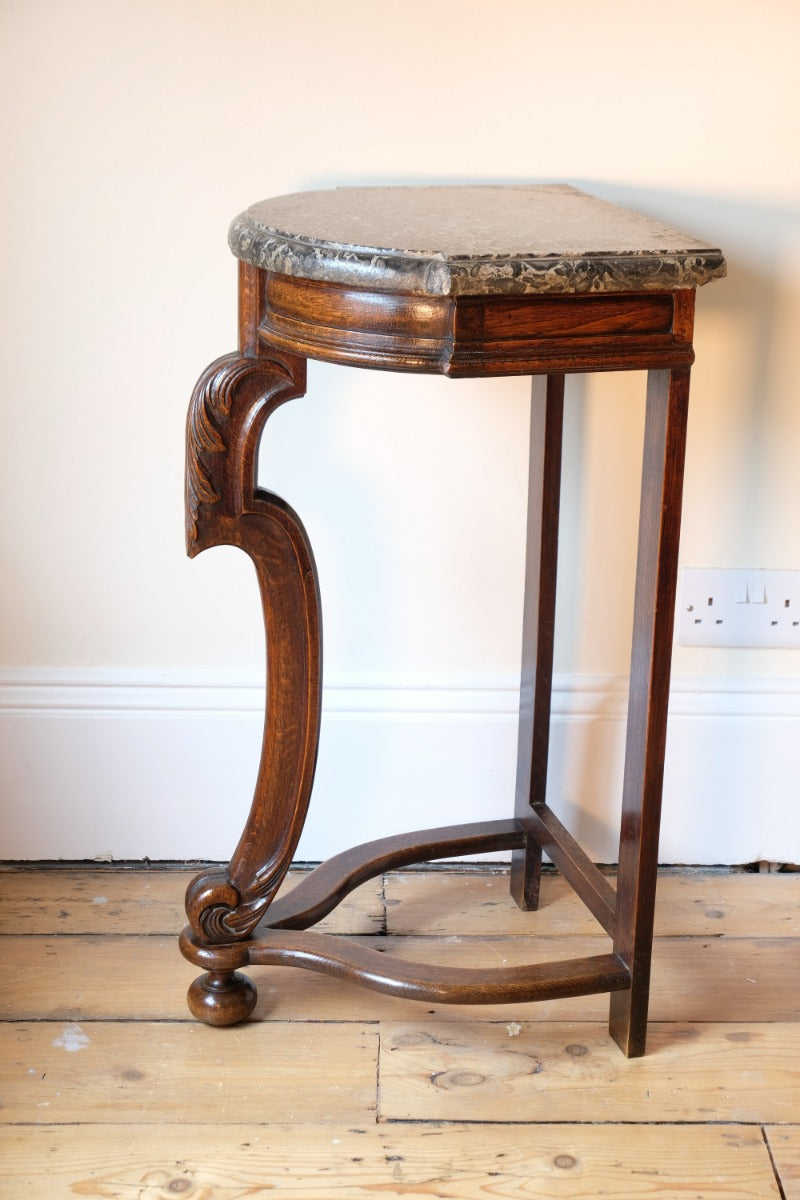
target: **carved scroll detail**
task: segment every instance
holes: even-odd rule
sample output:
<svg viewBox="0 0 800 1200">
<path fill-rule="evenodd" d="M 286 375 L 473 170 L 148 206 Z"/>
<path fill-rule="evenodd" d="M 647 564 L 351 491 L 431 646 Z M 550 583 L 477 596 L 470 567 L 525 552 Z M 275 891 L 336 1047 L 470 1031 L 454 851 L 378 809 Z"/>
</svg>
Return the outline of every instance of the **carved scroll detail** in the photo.
<svg viewBox="0 0 800 1200">
<path fill-rule="evenodd" d="M 289 865 L 305 819 L 315 769 L 320 709 L 320 619 L 316 571 L 310 545 L 299 518 L 281 498 L 255 486 L 257 446 L 266 420 L 279 405 L 305 391 L 305 360 L 290 357 L 271 359 L 229 355 L 214 362 L 201 377 L 193 393 L 188 415 L 186 491 L 188 553 L 192 556 L 213 545 L 230 544 L 245 550 L 254 563 L 261 593 L 267 640 L 267 708 L 259 772 L 251 810 L 241 839 L 226 873 L 214 872 L 199 876 L 187 890 L 187 914 L 196 936 L 211 945 L 248 938 L 276 892 Z"/>
<path fill-rule="evenodd" d="M 280 361 L 245 358 L 232 354 L 218 359 L 207 368 L 198 381 L 190 402 L 187 424 L 186 513 L 187 519 L 187 543 L 191 548 L 197 537 L 197 522 L 201 504 L 217 504 L 223 497 L 217 479 L 221 463 L 212 461 L 209 456 L 223 454 L 227 448 L 226 436 L 231 415 L 231 406 L 238 387 L 249 378 L 255 378 L 263 384 L 270 383 L 269 394 L 278 397 L 287 384 L 294 389 L 296 381 L 287 365 Z M 289 399 L 288 394 L 277 400 Z M 265 402 L 270 397 L 263 393 Z"/>
<path fill-rule="evenodd" d="M 218 871 L 199 876 L 191 882 L 187 890 L 186 905 L 192 926 L 210 943 L 222 943 L 236 938 L 236 934 L 226 926 L 228 917 L 235 912 L 241 900 L 239 893 L 224 873 Z"/>
</svg>

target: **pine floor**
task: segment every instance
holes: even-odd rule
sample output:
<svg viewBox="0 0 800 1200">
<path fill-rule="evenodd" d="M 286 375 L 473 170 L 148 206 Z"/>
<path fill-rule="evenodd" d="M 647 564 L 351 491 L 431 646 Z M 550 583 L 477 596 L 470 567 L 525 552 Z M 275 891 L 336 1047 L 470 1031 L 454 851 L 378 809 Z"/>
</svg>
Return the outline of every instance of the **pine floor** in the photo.
<svg viewBox="0 0 800 1200">
<path fill-rule="evenodd" d="M 0 937 L 4 967 L 0 1061 L 0 1197 L 111 1197 L 129 1200 L 232 1200 L 281 1194 L 300 1200 L 394 1197 L 418 1198 L 723 1198 L 778 1197 L 800 1200 L 800 874 L 665 873 L 660 882 L 649 1054 L 627 1061 L 606 1035 L 606 996 L 515 1007 L 458 1008 L 401 1001 L 293 968 L 253 969 L 260 999 L 253 1020 L 240 1028 L 214 1031 L 189 1019 L 183 995 L 196 970 L 179 958 L 176 943 L 187 871 L 96 870 L 0 872 Z M 417 960 L 493 965 L 604 952 L 607 940 L 560 878 L 546 877 L 539 914 L 521 914 L 510 901 L 504 872 L 400 872 L 361 887 L 325 922 L 327 927 Z"/>
</svg>

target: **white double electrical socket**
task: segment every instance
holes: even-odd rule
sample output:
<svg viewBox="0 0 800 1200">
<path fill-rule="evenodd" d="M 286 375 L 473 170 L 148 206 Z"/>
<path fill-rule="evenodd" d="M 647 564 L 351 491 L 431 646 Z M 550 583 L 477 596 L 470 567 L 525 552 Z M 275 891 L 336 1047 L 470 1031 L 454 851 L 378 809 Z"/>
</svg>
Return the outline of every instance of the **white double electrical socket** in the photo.
<svg viewBox="0 0 800 1200">
<path fill-rule="evenodd" d="M 688 568 L 682 571 L 676 619 L 679 645 L 691 646 L 800 648 L 800 571 Z"/>
</svg>

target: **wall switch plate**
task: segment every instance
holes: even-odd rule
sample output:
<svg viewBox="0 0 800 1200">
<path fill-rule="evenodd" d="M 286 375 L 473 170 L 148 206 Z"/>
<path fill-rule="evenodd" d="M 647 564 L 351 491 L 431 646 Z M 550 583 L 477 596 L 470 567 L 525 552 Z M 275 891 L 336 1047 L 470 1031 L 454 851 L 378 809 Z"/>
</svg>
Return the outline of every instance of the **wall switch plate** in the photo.
<svg viewBox="0 0 800 1200">
<path fill-rule="evenodd" d="M 800 648 L 800 571 L 688 568 L 682 571 L 677 621 L 679 645 L 694 646 Z"/>
</svg>

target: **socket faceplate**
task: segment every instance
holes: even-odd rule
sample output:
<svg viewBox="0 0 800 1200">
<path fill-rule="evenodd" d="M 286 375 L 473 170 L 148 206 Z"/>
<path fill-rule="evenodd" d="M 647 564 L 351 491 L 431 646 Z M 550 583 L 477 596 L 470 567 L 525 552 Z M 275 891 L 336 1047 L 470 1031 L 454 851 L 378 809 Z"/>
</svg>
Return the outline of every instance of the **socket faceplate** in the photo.
<svg viewBox="0 0 800 1200">
<path fill-rule="evenodd" d="M 680 645 L 699 646 L 778 648 L 800 648 L 800 571 L 780 570 L 687 568 L 682 571 L 677 618 L 678 640 Z"/>
</svg>

